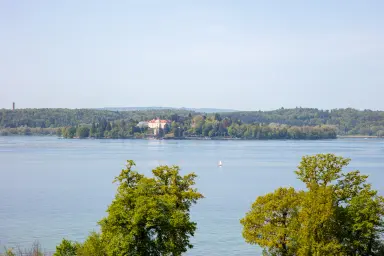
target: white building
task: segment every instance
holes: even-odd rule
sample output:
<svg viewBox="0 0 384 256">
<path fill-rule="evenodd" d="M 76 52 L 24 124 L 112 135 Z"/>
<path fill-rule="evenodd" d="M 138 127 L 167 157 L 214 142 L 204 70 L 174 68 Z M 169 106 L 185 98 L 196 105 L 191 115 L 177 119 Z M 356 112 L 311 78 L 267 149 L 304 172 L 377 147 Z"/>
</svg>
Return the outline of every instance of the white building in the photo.
<svg viewBox="0 0 384 256">
<path fill-rule="evenodd" d="M 148 123 L 148 127 L 153 129 L 157 129 L 161 128 L 164 129 L 164 128 L 167 124 L 170 125 L 171 123 L 171 121 L 167 120 L 161 120 L 158 118 L 159 119 L 154 119 L 147 122 Z"/>
</svg>

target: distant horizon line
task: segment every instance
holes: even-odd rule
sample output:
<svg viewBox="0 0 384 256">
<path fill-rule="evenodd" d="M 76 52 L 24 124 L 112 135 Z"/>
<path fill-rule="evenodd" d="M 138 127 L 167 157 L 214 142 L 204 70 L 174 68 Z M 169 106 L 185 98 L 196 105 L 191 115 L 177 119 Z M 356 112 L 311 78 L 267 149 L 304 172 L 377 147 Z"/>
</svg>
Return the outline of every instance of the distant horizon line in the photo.
<svg viewBox="0 0 384 256">
<path fill-rule="evenodd" d="M 204 112 L 203 110 L 210 112 L 254 112 L 258 111 L 265 112 L 274 111 L 284 109 L 314 109 L 322 111 L 338 110 L 342 110 L 349 109 L 360 111 L 376 111 L 380 112 L 384 111 L 380 109 L 368 109 L 370 108 L 361 109 L 352 107 L 336 108 L 324 109 L 326 108 L 306 107 L 297 106 L 295 107 L 283 107 L 271 109 L 264 109 L 243 110 L 226 108 L 202 107 L 175 107 L 153 106 L 149 106 L 147 107 L 83 107 L 79 108 L 61 107 L 39 107 L 15 108 L 15 110 L 32 109 L 70 109 L 74 110 L 79 109 L 110 110 L 108 111 L 134 111 L 157 110 L 188 110 L 192 111 L 199 112 L 199 111 Z M 12 110 L 12 108 L 0 108 L 0 110 Z"/>
</svg>

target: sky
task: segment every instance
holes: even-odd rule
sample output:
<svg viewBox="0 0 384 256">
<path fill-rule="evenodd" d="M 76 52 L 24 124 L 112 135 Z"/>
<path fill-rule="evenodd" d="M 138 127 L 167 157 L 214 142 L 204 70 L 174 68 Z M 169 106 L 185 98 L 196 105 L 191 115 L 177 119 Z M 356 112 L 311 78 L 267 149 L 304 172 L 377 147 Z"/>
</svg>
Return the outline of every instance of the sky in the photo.
<svg viewBox="0 0 384 256">
<path fill-rule="evenodd" d="M 194 1 L 128 1 L 68 0 L 64 1 L 38 0 L 0 0 L 0 108 L 10 108 L 15 101 L 17 108 L 77 108 L 158 106 L 199 108 L 206 107 L 245 110 L 270 110 L 279 108 L 310 107 L 325 109 L 348 108 L 384 110 L 384 1 L 327 0 L 321 1 L 255 1 L 198 0 Z"/>
</svg>

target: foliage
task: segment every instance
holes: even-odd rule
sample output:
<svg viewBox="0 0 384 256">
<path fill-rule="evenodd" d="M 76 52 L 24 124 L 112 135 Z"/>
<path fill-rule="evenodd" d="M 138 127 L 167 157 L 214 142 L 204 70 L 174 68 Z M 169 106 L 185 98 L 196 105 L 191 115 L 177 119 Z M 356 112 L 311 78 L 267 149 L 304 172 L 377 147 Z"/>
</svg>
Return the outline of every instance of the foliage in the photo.
<svg viewBox="0 0 384 256">
<path fill-rule="evenodd" d="M 108 216 L 100 221 L 101 231 L 101 237 L 106 246 L 106 251 L 108 255 L 180 255 L 193 245 L 189 242 L 190 236 L 193 236 L 196 229 L 196 224 L 190 220 L 189 211 L 191 205 L 196 203 L 198 199 L 204 197 L 197 190 L 192 188 L 196 175 L 192 173 L 184 176 L 179 176 L 179 167 L 175 166 L 170 167 L 166 166 L 160 166 L 153 170 L 154 178 L 149 178 L 131 169 L 135 165 L 133 161 L 128 161 L 127 166 L 115 180 L 119 185 L 115 199 L 107 210 Z"/>
<path fill-rule="evenodd" d="M 77 256 L 102 256 L 106 255 L 105 251 L 105 247 L 101 239 L 100 234 L 95 232 L 91 232 L 90 234 L 82 245 L 77 248 Z"/>
<path fill-rule="evenodd" d="M 57 128 L 35 128 L 23 127 L 19 127 L 17 128 L 0 128 L 0 136 L 17 135 L 57 135 L 59 129 Z"/>
<path fill-rule="evenodd" d="M 253 204 L 251 209 L 241 221 L 244 226 L 243 233 L 244 238 L 248 243 L 255 244 L 268 248 L 269 252 L 277 253 L 281 255 L 288 255 L 289 252 L 293 252 L 296 246 L 294 240 L 290 239 L 297 231 L 298 224 L 296 220 L 299 209 L 300 198 L 300 194 L 296 192 L 293 188 L 279 188 L 274 192 L 257 198 Z"/>
<path fill-rule="evenodd" d="M 280 188 L 274 192 L 257 198 L 251 209 L 241 221 L 243 225 L 243 236 L 248 243 L 257 244 L 264 248 L 266 255 L 382 255 L 384 246 L 382 239 L 384 228 L 383 218 L 384 214 L 384 198 L 376 193 L 366 181 L 369 176 L 361 175 L 359 171 L 355 171 L 344 173 L 343 168 L 347 166 L 350 160 L 330 154 L 320 154 L 313 156 L 304 156 L 296 172 L 298 178 L 306 184 L 307 190 L 296 192 L 291 188 Z"/>
<path fill-rule="evenodd" d="M 83 126 L 79 126 L 76 130 L 76 133 L 77 137 L 81 138 L 85 138 L 89 137 L 90 131 L 91 130 L 87 127 Z"/>
<path fill-rule="evenodd" d="M 56 250 L 53 256 L 75 256 L 77 255 L 77 251 L 80 246 L 80 244 L 76 242 L 73 242 L 69 240 L 65 239 L 63 239 L 61 243 L 57 246 L 56 245 Z"/>
<path fill-rule="evenodd" d="M 117 255 L 180 255 L 192 246 L 189 240 L 196 230 L 196 223 L 190 221 L 189 208 L 204 196 L 193 187 L 196 176 L 193 172 L 182 177 L 179 173 L 179 166 L 160 166 L 152 171 L 153 177 L 149 178 L 133 170 L 134 162 L 129 160 L 126 167 L 114 181 L 119 184 L 115 198 L 107 209 L 108 215 L 99 222 L 101 233 L 91 232 L 83 244 L 63 239 L 61 244 L 57 246 L 54 256 L 94 256 Z"/>
<path fill-rule="evenodd" d="M 350 160 L 330 154 L 319 154 L 314 157 L 312 156 L 304 156 L 298 168 L 295 172 L 300 180 L 306 184 L 308 188 L 313 188 L 316 186 L 321 186 L 325 187 L 331 182 L 340 178 L 342 168 L 346 166 L 350 161 Z"/>
<path fill-rule="evenodd" d="M 362 111 L 350 108 L 344 109 L 322 110 L 311 108 L 299 108 L 287 109 L 281 108 L 281 109 L 270 111 L 243 111 L 228 113 L 222 113 L 222 116 L 229 118 L 232 120 L 239 120 L 244 123 L 261 123 L 268 124 L 273 123 L 284 124 L 292 126 L 308 126 L 329 125 L 337 127 L 337 134 L 342 135 L 369 135 L 384 136 L 384 111 L 378 111 L 366 110 Z"/>
<path fill-rule="evenodd" d="M 19 129 L 16 134 L 38 134 L 39 130 L 28 130 L 32 129 L 55 129 L 60 128 L 64 131 L 72 129 L 70 133 L 62 133 L 66 138 L 79 137 L 110 138 L 124 138 L 145 137 L 145 134 L 154 134 L 142 126 L 138 126 L 139 121 L 152 119 L 157 117 L 170 120 L 171 124 L 164 127 L 164 135 L 171 134 L 176 138 L 187 137 L 233 138 L 246 139 L 325 139 L 334 138 L 338 135 L 367 135 L 384 136 L 384 112 L 366 110 L 362 111 L 351 109 L 337 109 L 329 111 L 302 108 L 288 109 L 281 109 L 272 111 L 256 111 L 225 113 L 217 113 L 206 115 L 181 109 L 172 109 L 129 111 L 114 111 L 91 109 L 36 109 L 0 110 L 0 135 L 14 134 L 8 129 Z M 81 137 L 78 133 L 79 127 L 84 132 Z M 87 127 L 90 135 L 87 136 Z M 75 129 L 75 133 L 71 132 Z"/>
<path fill-rule="evenodd" d="M 74 127 L 64 127 L 66 128 L 62 128 L 61 131 L 63 137 L 66 138 L 73 138 L 75 136 L 76 132 L 76 128 Z"/>
<path fill-rule="evenodd" d="M 339 255 L 341 245 L 338 242 L 336 234 L 337 232 L 337 227 L 334 223 L 335 219 L 335 202 L 331 187 L 318 187 L 312 188 L 306 193 L 305 193 L 300 207 L 300 211 L 298 215 L 298 221 L 300 224 L 300 228 L 295 237 L 298 245 L 297 255 Z"/>
<path fill-rule="evenodd" d="M 18 109 L 14 110 L 0 109 L 0 126 L 13 128 L 25 126 L 27 127 L 48 128 L 50 127 L 55 128 L 72 126 L 76 127 L 84 124 L 89 125 L 94 122 L 99 123 L 104 119 L 108 122 L 120 120 L 133 120 L 142 121 L 159 117 L 163 119 L 171 119 L 174 114 L 185 118 L 192 111 L 171 109 L 131 111 L 114 111 L 94 109 L 65 109 L 43 108 L 41 109 Z"/>
</svg>

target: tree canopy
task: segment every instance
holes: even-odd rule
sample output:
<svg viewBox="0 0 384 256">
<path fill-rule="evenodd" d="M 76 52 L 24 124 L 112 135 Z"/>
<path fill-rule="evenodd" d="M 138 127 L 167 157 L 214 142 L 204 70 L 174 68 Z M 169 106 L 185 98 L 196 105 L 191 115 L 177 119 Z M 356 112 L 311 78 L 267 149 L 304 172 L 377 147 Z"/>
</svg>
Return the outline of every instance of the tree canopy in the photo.
<svg viewBox="0 0 384 256">
<path fill-rule="evenodd" d="M 382 239 L 384 225 L 383 221 L 384 213 L 384 198 L 377 193 L 367 181 L 368 176 L 362 175 L 359 171 L 343 172 L 343 168 L 348 165 L 350 160 L 330 154 L 319 154 L 312 156 L 304 156 L 296 172 L 298 178 L 306 184 L 307 190 L 296 191 L 292 188 L 279 188 L 274 192 L 257 198 L 250 210 L 241 221 L 243 228 L 243 235 L 247 243 L 260 245 L 265 251 L 265 255 L 379 255 L 384 255 L 384 245 Z"/>
<path fill-rule="evenodd" d="M 239 120 L 244 123 L 264 123 L 268 124 L 273 123 L 282 124 L 301 127 L 304 126 L 329 125 L 337 127 L 337 135 L 365 135 L 384 136 L 384 111 L 363 110 L 363 111 L 350 108 L 344 109 L 321 110 L 314 108 L 299 108 L 287 109 L 281 108 L 281 109 L 270 111 L 241 111 L 229 113 L 222 113 L 222 117 L 227 117 L 233 120 Z"/>
<path fill-rule="evenodd" d="M 130 255 L 135 256 L 180 255 L 194 246 L 189 242 L 197 227 L 195 222 L 191 221 L 189 212 L 192 205 L 204 196 L 194 188 L 196 175 L 192 173 L 182 176 L 178 166 L 159 166 L 152 171 L 153 177 L 147 177 L 134 170 L 135 162 L 128 160 L 126 167 L 114 181 L 119 184 L 115 198 L 107 210 L 108 215 L 99 222 L 100 228 L 100 233 L 92 232 L 83 244 L 72 242 L 64 239 L 61 244 L 57 246 L 55 256 L 70 256 L 74 255 L 85 256 L 101 256 L 106 255 L 117 256 Z"/>
</svg>

